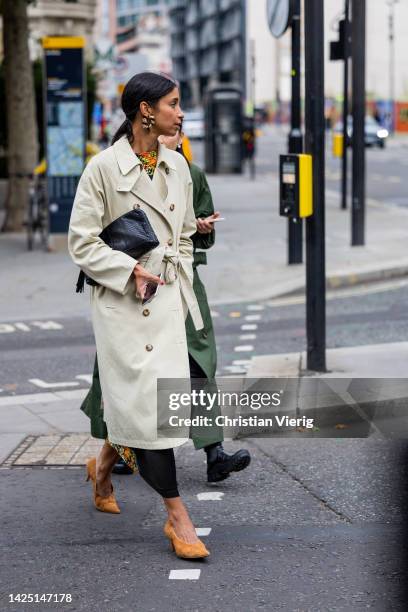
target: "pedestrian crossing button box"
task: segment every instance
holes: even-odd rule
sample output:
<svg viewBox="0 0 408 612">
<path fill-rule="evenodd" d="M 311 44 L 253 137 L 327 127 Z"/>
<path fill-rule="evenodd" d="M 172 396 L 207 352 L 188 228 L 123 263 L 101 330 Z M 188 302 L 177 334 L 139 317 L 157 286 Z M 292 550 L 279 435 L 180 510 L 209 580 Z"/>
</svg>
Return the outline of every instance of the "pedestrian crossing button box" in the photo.
<svg viewBox="0 0 408 612">
<path fill-rule="evenodd" d="M 280 215 L 289 217 L 295 220 L 310 216 L 313 211 L 313 187 L 312 156 L 305 154 L 287 154 L 280 156 Z"/>
</svg>

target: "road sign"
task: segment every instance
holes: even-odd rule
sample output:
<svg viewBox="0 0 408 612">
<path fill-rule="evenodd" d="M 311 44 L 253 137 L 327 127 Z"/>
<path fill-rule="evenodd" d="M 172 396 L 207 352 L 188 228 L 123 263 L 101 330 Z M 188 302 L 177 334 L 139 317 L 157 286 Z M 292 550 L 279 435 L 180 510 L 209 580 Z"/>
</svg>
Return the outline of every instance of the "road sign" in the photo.
<svg viewBox="0 0 408 612">
<path fill-rule="evenodd" d="M 281 37 L 286 31 L 290 25 L 294 12 L 294 4 L 293 0 L 267 0 L 267 17 L 269 28 L 273 36 L 277 38 Z"/>
</svg>

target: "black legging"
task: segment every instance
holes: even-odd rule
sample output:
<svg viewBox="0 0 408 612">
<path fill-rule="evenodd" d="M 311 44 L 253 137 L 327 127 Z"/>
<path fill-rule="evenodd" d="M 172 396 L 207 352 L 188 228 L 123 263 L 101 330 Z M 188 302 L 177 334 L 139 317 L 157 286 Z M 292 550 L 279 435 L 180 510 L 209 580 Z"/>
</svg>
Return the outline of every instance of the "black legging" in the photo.
<svg viewBox="0 0 408 612">
<path fill-rule="evenodd" d="M 134 449 L 140 474 L 144 480 L 164 498 L 170 498 L 179 497 L 177 484 L 175 458 L 173 447 L 166 449 L 151 450 L 141 449 Z"/>
<path fill-rule="evenodd" d="M 173 498 L 179 496 L 177 481 L 175 460 L 173 448 L 153 450 L 139 449 L 134 448 L 140 475 L 144 480 L 164 498 Z M 205 374 L 197 362 L 189 355 L 190 374 L 191 378 L 206 378 Z"/>
</svg>

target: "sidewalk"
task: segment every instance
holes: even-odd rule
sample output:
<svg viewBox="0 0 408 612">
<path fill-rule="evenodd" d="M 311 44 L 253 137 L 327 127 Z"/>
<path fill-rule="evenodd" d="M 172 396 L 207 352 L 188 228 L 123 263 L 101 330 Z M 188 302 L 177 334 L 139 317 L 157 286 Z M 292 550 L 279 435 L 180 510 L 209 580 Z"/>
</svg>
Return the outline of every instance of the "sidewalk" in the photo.
<svg viewBox="0 0 408 612">
<path fill-rule="evenodd" d="M 408 435 L 407 403 L 408 399 L 408 378 L 407 373 L 408 351 L 408 341 L 375 345 L 337 348 L 326 350 L 327 372 L 311 372 L 307 370 L 307 357 L 305 352 L 285 354 L 256 356 L 252 358 L 247 373 L 248 386 L 257 391 L 266 385 L 269 392 L 284 384 L 280 414 L 295 417 L 311 418 L 317 430 L 317 437 L 342 437 L 363 438 L 370 437 L 400 439 L 406 439 Z M 300 433 L 309 437 L 314 432 L 305 430 Z M 268 446 L 269 440 L 263 441 Z M 283 429 L 276 433 L 284 433 Z"/>
<path fill-rule="evenodd" d="M 253 182 L 247 177 L 210 176 L 209 180 L 216 208 L 221 211 L 226 220 L 217 224 L 217 243 L 208 253 L 208 267 L 202 266 L 200 270 L 211 304 L 217 304 L 269 298 L 304 289 L 305 284 L 305 264 L 288 266 L 286 240 L 287 220 L 278 216 L 278 187 L 276 175 L 263 175 Z M 30 253 L 26 250 L 25 234 L 4 234 L 0 236 L 1 282 L 8 289 L 0 295 L 0 322 L 63 316 L 89 316 L 88 294 L 75 294 L 75 286 L 78 272 L 66 252 L 46 253 L 37 250 Z M 408 274 L 408 252 L 406 246 L 408 222 L 408 210 L 369 200 L 367 204 L 366 247 L 350 247 L 350 211 L 340 211 L 337 194 L 328 191 L 326 201 L 326 273 L 328 286 L 332 288 L 367 281 Z"/>
</svg>

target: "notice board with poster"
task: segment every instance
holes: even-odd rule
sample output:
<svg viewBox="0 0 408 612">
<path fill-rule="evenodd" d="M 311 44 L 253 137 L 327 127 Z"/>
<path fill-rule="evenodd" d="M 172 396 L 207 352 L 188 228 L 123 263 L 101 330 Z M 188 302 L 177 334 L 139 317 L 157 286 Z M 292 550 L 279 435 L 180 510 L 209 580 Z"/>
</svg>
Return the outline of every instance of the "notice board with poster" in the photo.
<svg viewBox="0 0 408 612">
<path fill-rule="evenodd" d="M 84 167 L 86 142 L 86 83 L 84 69 L 84 37 L 45 37 L 42 42 L 44 51 L 45 117 L 45 139 L 47 166 L 47 190 L 49 206 L 49 221 L 50 233 L 67 233 L 70 216 L 77 185 Z"/>
</svg>

